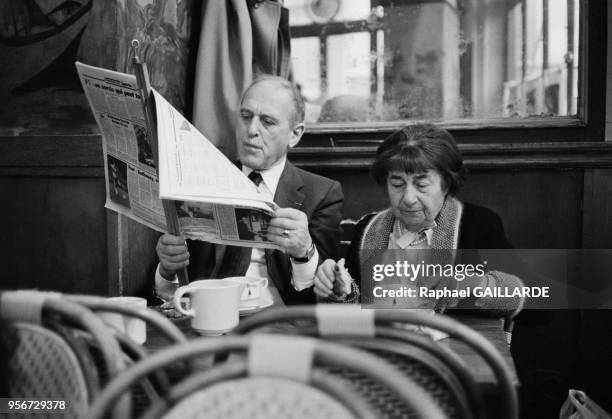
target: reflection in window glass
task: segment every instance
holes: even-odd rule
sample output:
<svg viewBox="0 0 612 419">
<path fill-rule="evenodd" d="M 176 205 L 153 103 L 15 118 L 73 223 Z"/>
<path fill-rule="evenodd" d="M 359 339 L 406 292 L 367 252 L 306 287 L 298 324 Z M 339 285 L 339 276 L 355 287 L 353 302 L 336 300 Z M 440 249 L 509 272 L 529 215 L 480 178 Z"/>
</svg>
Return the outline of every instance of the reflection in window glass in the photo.
<svg viewBox="0 0 612 419">
<path fill-rule="evenodd" d="M 571 81 L 568 81 L 568 91 L 567 98 L 568 114 L 573 115 L 577 114 L 578 98 L 578 65 L 579 27 L 578 23 L 579 9 L 579 2 L 574 0 L 574 8 L 573 13 L 568 13 L 568 24 L 568 35 L 572 41 L 568 41 L 568 50 L 570 53 L 567 58 L 567 65 L 570 70 L 566 73 L 566 77 Z"/>
<path fill-rule="evenodd" d="M 294 78 L 301 86 L 309 108 L 307 122 L 316 123 L 357 121 L 440 120 L 504 118 L 575 115 L 577 107 L 578 0 L 569 10 L 567 1 L 517 0 L 393 0 L 284 0 L 290 11 Z"/>
<path fill-rule="evenodd" d="M 362 19 L 367 19 L 371 11 L 371 4 L 370 0 L 353 0 L 349 1 L 335 1 L 335 3 L 339 3 L 338 13 L 334 16 L 333 21 L 346 21 Z M 322 0 L 313 3 L 325 3 L 325 0 L 321 1 Z"/>
<path fill-rule="evenodd" d="M 291 17 L 290 22 L 292 26 L 303 25 L 307 25 L 337 21 L 342 22 L 356 20 L 367 19 L 371 10 L 370 0 L 303 0 L 285 0 L 284 5 L 291 10 Z"/>
<path fill-rule="evenodd" d="M 519 2 L 510 9 L 507 15 L 507 41 L 508 45 L 507 50 L 507 68 L 508 80 L 518 80 L 521 78 L 523 67 L 522 50 L 523 42 L 522 19 L 523 14 L 522 3 Z"/>
<path fill-rule="evenodd" d="M 556 2 L 548 8 L 548 41 L 547 45 L 548 51 L 548 67 L 562 67 L 565 63 L 565 56 L 568 51 L 567 14 L 567 2 L 563 1 L 564 2 Z"/>
<path fill-rule="evenodd" d="M 542 18 L 543 14 L 541 1 L 533 1 L 526 2 L 526 72 L 528 77 L 538 77 L 542 71 L 543 57 L 543 43 L 544 39 Z"/>
<path fill-rule="evenodd" d="M 319 37 L 305 37 L 303 38 L 297 38 L 292 40 L 292 54 L 291 59 L 294 79 L 295 78 L 307 105 L 306 108 L 306 121 L 317 120 L 320 108 L 312 104 L 316 103 L 321 96 L 321 75 L 320 60 Z"/>
<path fill-rule="evenodd" d="M 290 26 L 306 25 L 310 25 L 315 23 L 308 11 L 307 5 L 312 2 L 309 0 L 284 0 L 284 6 L 290 10 Z"/>
<path fill-rule="evenodd" d="M 357 32 L 352 34 L 334 35 L 327 37 L 327 99 L 323 104 L 322 112 L 319 118 L 320 122 L 359 121 L 367 120 L 370 94 L 371 77 L 370 52 L 370 34 L 366 32 Z"/>
<path fill-rule="evenodd" d="M 327 37 L 327 76 L 328 86 L 327 90 L 329 95 L 333 96 L 341 94 L 350 94 L 369 96 L 370 92 L 370 37 L 368 32 L 355 33 L 342 35 L 335 35 Z"/>
</svg>

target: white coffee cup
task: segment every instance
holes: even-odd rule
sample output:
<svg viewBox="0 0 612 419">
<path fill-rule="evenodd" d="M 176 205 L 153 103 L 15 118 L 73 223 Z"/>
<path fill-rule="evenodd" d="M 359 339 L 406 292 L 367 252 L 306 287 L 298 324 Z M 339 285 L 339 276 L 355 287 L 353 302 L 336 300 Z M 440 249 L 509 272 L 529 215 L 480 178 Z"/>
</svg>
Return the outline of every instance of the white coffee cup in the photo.
<svg viewBox="0 0 612 419">
<path fill-rule="evenodd" d="M 99 314 L 105 323 L 120 332 L 125 334 L 138 344 L 143 344 L 146 340 L 146 321 L 130 316 L 123 315 L 119 313 L 105 311 L 101 311 Z M 106 299 L 110 302 L 128 307 L 145 310 L 147 306 L 147 300 L 143 298 L 130 296 L 122 296 L 118 297 L 113 297 Z"/>
<path fill-rule="evenodd" d="M 210 279 L 195 281 L 185 286 L 178 288 L 174 294 L 173 301 L 176 310 L 185 315 L 191 317 L 191 326 L 198 334 L 209 336 L 217 336 L 228 332 L 238 325 L 239 317 L 239 308 L 240 296 L 246 285 L 234 281 Z M 187 310 L 180 304 L 183 295 L 188 295 L 191 303 L 191 308 Z"/>
<path fill-rule="evenodd" d="M 256 300 L 260 298 L 262 294 L 262 290 L 268 287 L 268 279 L 259 277 L 229 277 L 224 279 L 224 280 L 236 282 L 246 285 L 242 293 L 240 298 L 241 302 L 241 307 L 243 306 L 252 305 L 254 300 Z"/>
</svg>

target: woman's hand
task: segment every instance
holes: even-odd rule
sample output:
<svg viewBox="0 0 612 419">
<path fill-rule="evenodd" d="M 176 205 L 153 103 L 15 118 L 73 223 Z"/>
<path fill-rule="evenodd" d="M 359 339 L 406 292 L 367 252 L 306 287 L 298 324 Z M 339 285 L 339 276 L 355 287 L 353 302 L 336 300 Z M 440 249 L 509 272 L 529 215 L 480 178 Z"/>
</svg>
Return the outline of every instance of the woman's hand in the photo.
<svg viewBox="0 0 612 419">
<path fill-rule="evenodd" d="M 338 298 L 342 298 L 351 293 L 351 288 L 352 278 L 344 266 L 344 259 L 340 259 L 337 263 L 331 259 L 327 259 L 318 267 L 314 281 L 314 293 L 323 298 L 327 298 L 333 295 Z"/>
</svg>

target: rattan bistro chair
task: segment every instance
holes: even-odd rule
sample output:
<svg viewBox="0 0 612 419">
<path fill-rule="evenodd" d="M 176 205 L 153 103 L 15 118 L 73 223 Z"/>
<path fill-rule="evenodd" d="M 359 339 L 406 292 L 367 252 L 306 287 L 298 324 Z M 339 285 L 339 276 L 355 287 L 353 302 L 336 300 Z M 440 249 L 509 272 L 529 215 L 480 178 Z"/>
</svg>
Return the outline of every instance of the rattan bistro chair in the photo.
<svg viewBox="0 0 612 419">
<path fill-rule="evenodd" d="M 101 389 L 103 384 L 103 379 L 98 369 L 99 357 L 95 357 L 91 350 L 90 344 L 71 328 L 66 326 L 56 319 L 45 319 L 44 325 L 48 330 L 58 334 L 74 353 L 78 360 L 80 366 L 80 370 L 83 372 L 87 387 L 87 391 L 89 395 L 89 404 L 91 404 Z"/>
<path fill-rule="evenodd" d="M 438 344 L 427 336 L 407 330 L 397 324 L 422 325 L 442 331 L 472 347 L 489 365 L 494 373 L 503 398 L 499 417 L 513 419 L 518 417 L 518 399 L 511 373 L 500 354 L 487 339 L 468 327 L 443 315 L 431 316 L 409 310 L 363 310 L 356 306 L 321 304 L 315 306 L 298 306 L 267 310 L 242 321 L 233 333 L 242 334 L 260 330 L 267 333 L 271 330 L 308 335 L 314 335 L 336 340 L 368 350 L 391 362 L 407 374 L 413 377 L 436 401 L 449 417 L 487 417 L 482 395 L 473 378 L 462 362 L 448 347 Z M 409 406 L 402 405 L 396 398 L 371 388 L 372 384 L 339 370 L 335 372 L 347 377 L 354 388 L 376 405 L 380 415 L 384 417 L 395 417 L 403 415 L 410 415 Z M 288 322 L 295 326 L 291 328 L 277 326 Z"/>
<path fill-rule="evenodd" d="M 406 404 L 412 405 L 417 418 L 441 418 L 445 417 L 428 394 L 410 379 L 397 371 L 390 365 L 372 354 L 342 345 L 306 337 L 256 334 L 251 336 L 229 336 L 212 339 L 202 338 L 168 348 L 154 354 L 130 368 L 107 386 L 96 401 L 88 415 L 92 419 L 101 419 L 110 405 L 137 380 L 155 370 L 182 361 L 199 357 L 229 354 L 245 354 L 247 359 L 234 355 L 227 361 L 202 372 L 197 372 L 178 384 L 145 414 L 145 418 L 163 417 L 200 418 L 241 418 L 278 417 L 295 418 L 318 417 L 338 417 L 375 418 L 376 414 L 357 396 L 331 376 L 312 366 L 322 363 L 337 365 L 357 371 L 378 381 L 398 394 Z"/>
<path fill-rule="evenodd" d="M 187 339 L 177 326 L 164 316 L 156 311 L 151 309 L 141 309 L 124 305 L 118 302 L 110 301 L 106 298 L 97 296 L 83 295 L 65 295 L 66 300 L 82 305 L 95 312 L 112 312 L 140 319 L 151 326 L 157 329 L 171 343 L 182 343 L 187 341 Z"/>
<path fill-rule="evenodd" d="M 131 306 L 127 306 L 116 301 L 109 300 L 103 297 L 86 295 L 65 295 L 68 300 L 84 306 L 96 313 L 111 312 L 139 319 L 160 332 L 170 344 L 178 344 L 187 342 L 187 339 L 178 327 L 167 318 L 158 312 L 148 308 L 144 309 Z M 150 377 L 143 378 L 138 385 L 133 387 L 132 396 L 133 414 L 138 415 L 170 388 L 170 381 L 164 370 L 153 371 Z M 135 342 L 126 335 L 113 329 L 114 334 L 126 358 L 126 363 L 131 365 L 147 357 L 148 353 L 145 348 Z"/>
<path fill-rule="evenodd" d="M 158 330 L 166 339 L 170 344 L 178 344 L 186 342 L 187 339 L 181 330 L 167 318 L 156 311 L 148 308 L 142 309 L 124 305 L 115 301 L 110 301 L 106 298 L 97 296 L 83 295 L 66 295 L 65 297 L 70 301 L 80 304 L 97 313 L 104 312 L 111 312 L 143 320 L 145 323 Z M 132 364 L 142 359 L 148 355 L 144 347 L 131 340 L 128 336 L 113 329 L 114 335 L 121 347 L 128 363 Z M 154 374 L 153 381 L 159 385 L 163 391 L 167 390 L 168 385 L 168 378 L 161 372 Z"/>
<path fill-rule="evenodd" d="M 60 412 L 62 417 L 78 419 L 84 417 L 90 403 L 91 395 L 87 381 L 88 381 L 78 357 L 69 345 L 58 334 L 39 325 L 20 322 L 12 322 L 7 325 L 7 332 L 16 338 L 16 344 L 9 362 L 9 372 L 11 382 L 8 397 L 29 399 L 40 398 L 65 402 L 64 408 L 53 412 Z"/>
<path fill-rule="evenodd" d="M 35 328 L 28 328 L 29 336 L 35 336 L 32 330 L 45 331 L 43 336 L 39 333 L 39 339 L 30 338 L 23 340 L 32 358 L 27 362 L 15 363 L 15 367 L 21 369 L 21 372 L 12 372 L 23 376 L 47 374 L 51 376 L 59 360 L 60 353 L 65 353 L 66 347 L 70 354 L 65 357 L 76 360 L 73 364 L 83 376 L 81 391 L 87 394 L 89 399 L 93 399 L 98 385 L 104 385 L 99 380 L 101 376 L 114 377 L 125 368 L 126 363 L 119 345 L 106 325 L 92 312 L 79 304 L 69 301 L 60 294 L 33 290 L 19 290 L 0 292 L 0 318 L 9 325 L 31 325 Z M 36 345 L 40 347 L 40 339 L 60 341 L 64 344 L 57 346 L 59 352 L 51 352 L 54 356 L 48 356 L 45 350 L 35 350 Z M 113 414 L 120 415 L 122 411 L 129 412 L 131 408 L 131 400 L 127 397 L 122 397 L 113 408 Z M 85 346 L 76 343 L 82 336 L 94 343 L 97 356 L 84 350 Z M 27 390 L 35 393 L 39 390 L 35 385 L 35 381 L 24 381 L 20 391 L 25 393 L 29 385 L 34 385 Z M 96 362 L 97 370 L 93 371 L 89 369 L 94 358 L 100 359 Z M 47 397 L 43 395 L 28 394 L 32 397 Z M 64 400 L 70 400 L 71 396 L 67 394 Z M 79 331 L 73 334 L 71 329 Z M 36 364 L 38 368 L 32 369 Z"/>
<path fill-rule="evenodd" d="M 253 332 L 252 324 L 256 329 L 263 325 L 263 331 L 275 330 L 281 332 L 297 333 L 302 335 L 319 336 L 366 350 L 377 355 L 391 363 L 403 373 L 412 378 L 432 397 L 449 418 L 477 418 L 486 416 L 484 403 L 473 378 L 456 355 L 426 336 L 403 329 L 373 324 L 373 316 L 370 316 L 370 325 L 361 321 L 359 314 L 355 315 L 355 307 L 347 306 L 328 306 L 347 308 L 333 309 L 318 316 L 324 318 L 318 324 L 314 308 L 310 307 L 311 315 L 310 321 L 303 319 L 292 323 L 292 327 L 288 327 L 285 315 L 272 316 L 269 322 L 262 323 L 247 321 L 237 329 L 237 333 Z M 354 372 L 331 365 L 321 366 L 327 371 L 344 379 L 347 385 L 357 392 L 375 408 L 379 417 L 386 418 L 411 417 L 413 413 L 410 406 L 405 404 L 386 388 Z M 333 329 L 324 325 L 335 324 Z"/>
</svg>

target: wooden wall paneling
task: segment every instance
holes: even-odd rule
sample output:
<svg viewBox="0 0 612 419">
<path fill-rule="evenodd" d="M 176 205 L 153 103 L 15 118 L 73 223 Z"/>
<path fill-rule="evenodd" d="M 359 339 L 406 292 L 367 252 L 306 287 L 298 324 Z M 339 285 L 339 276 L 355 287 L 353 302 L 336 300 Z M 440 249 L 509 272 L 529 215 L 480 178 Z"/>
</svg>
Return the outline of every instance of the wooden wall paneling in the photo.
<svg viewBox="0 0 612 419">
<path fill-rule="evenodd" d="M 590 169 L 585 171 L 584 182 L 584 191 L 582 217 L 583 230 L 582 235 L 583 248 L 601 248 L 605 249 L 612 248 L 612 169 Z"/>
<path fill-rule="evenodd" d="M 460 199 L 491 208 L 502 217 L 507 234 L 514 246 L 524 248 L 577 248 L 581 246 L 581 208 L 583 181 L 582 170 L 548 170 L 541 169 L 516 171 L 502 170 L 472 170 L 468 175 L 466 183 L 459 196 Z M 341 182 L 345 197 L 344 218 L 358 219 L 365 213 L 385 208 L 389 205 L 385 190 L 374 183 L 365 169 L 352 169 L 335 171 L 327 170 L 318 172 Z"/>
<path fill-rule="evenodd" d="M 104 209 L 104 180 L 99 136 L 5 137 L 0 140 L 0 193 L 9 198 L 0 212 L 7 226 L 2 248 L 7 260 L 1 287 L 36 286 L 44 288 L 51 284 L 57 290 L 114 295 L 150 295 L 156 261 L 155 248 L 158 233 Z M 525 248 L 572 247 L 589 246 L 610 247 L 612 182 L 610 148 L 606 145 L 584 144 L 574 150 L 575 163 L 570 165 L 571 149 L 567 144 L 555 146 L 494 147 L 487 152 L 483 147 L 465 146 L 464 152 L 470 173 L 460 198 L 492 208 L 502 216 L 509 236 L 515 246 Z M 319 153 L 307 150 L 292 154 L 292 160 L 300 166 L 338 180 L 342 183 L 345 195 L 344 217 L 356 219 L 367 212 L 384 208 L 388 205 L 385 191 L 370 179 L 368 171 L 373 155 L 373 148 L 363 150 L 349 158 L 342 149 Z"/>
<path fill-rule="evenodd" d="M 74 170 L 73 176 L 83 176 L 76 170 L 85 169 L 102 169 L 103 164 L 102 139 L 100 135 L 57 135 L 0 137 L 0 169 L 6 172 L 21 169 L 24 174 L 27 168 L 33 170 L 28 174 L 39 174 L 38 169 L 46 169 L 45 177 L 54 176 L 54 169 Z M 98 170 L 96 176 L 104 176 L 104 172 Z"/>
<path fill-rule="evenodd" d="M 157 265 L 157 259 L 155 248 L 160 233 L 112 211 L 107 210 L 108 239 L 107 243 L 108 259 L 108 295 L 135 295 L 149 298 L 153 296 L 154 273 Z"/>
<path fill-rule="evenodd" d="M 91 293 L 103 295 L 107 293 L 106 224 L 104 205 L 104 183 L 97 178 L 49 178 L 27 177 L 0 177 L 0 194 L 4 197 L 0 209 L 0 217 L 3 221 L 3 238 L 0 246 L 3 262 L 1 288 L 27 288 L 34 287 L 65 292 Z"/>
<path fill-rule="evenodd" d="M 470 169 L 505 169 L 509 170 L 524 169 L 575 169 L 593 167 L 612 167 L 612 142 L 593 141 L 589 142 L 560 142 L 520 143 L 510 141 L 503 143 L 473 144 L 458 144 L 463 157 L 465 165 Z M 369 140 L 356 138 L 355 142 L 361 145 L 336 147 L 298 147 L 291 150 L 289 154 L 291 161 L 299 166 L 308 170 L 321 171 L 325 170 L 335 171 L 361 169 L 368 170 L 374 159 L 376 149 L 380 142 L 373 140 L 371 136 Z M 516 132 L 517 137 L 512 140 L 518 141 L 521 132 Z M 497 137 L 488 137 L 488 141 L 497 140 Z"/>
<path fill-rule="evenodd" d="M 148 298 L 153 296 L 154 275 L 158 260 L 155 249 L 160 233 L 154 230 L 140 224 L 132 220 L 127 219 L 127 224 L 126 226 L 128 239 L 125 251 L 127 255 L 128 262 L 126 276 L 123 283 L 123 291 L 124 295 L 136 295 Z"/>
<path fill-rule="evenodd" d="M 107 209 L 107 237 L 108 295 L 112 296 L 123 295 L 135 295 L 150 299 L 153 295 L 154 274 L 157 264 L 157 259 L 155 248 L 160 233 Z"/>
<path fill-rule="evenodd" d="M 108 295 L 112 296 L 123 295 L 135 295 L 150 299 L 153 295 L 154 274 L 157 264 L 157 259 L 155 248 L 159 233 L 134 221 L 123 215 L 107 210 L 107 235 Z"/>
<path fill-rule="evenodd" d="M 343 211 L 343 218 L 350 218 L 356 220 L 367 213 L 383 209 L 389 206 L 386 191 L 374 183 L 367 170 L 362 170 L 356 169 L 347 171 L 316 171 L 324 176 L 334 179 L 341 183 L 345 199 Z"/>
<path fill-rule="evenodd" d="M 581 244 L 581 211 L 583 170 L 523 170 L 521 171 L 473 171 L 468 174 L 467 181 L 460 195 L 461 199 L 491 208 L 502 217 L 507 235 L 515 247 L 527 249 L 550 248 L 579 248 Z"/>
<path fill-rule="evenodd" d="M 112 296 L 124 295 L 124 289 L 123 284 L 126 282 L 129 263 L 128 254 L 126 250 L 126 246 L 128 241 L 127 218 L 112 211 L 106 209 L 107 231 L 107 247 L 106 245 L 108 274 L 107 279 L 107 295 Z"/>
</svg>

